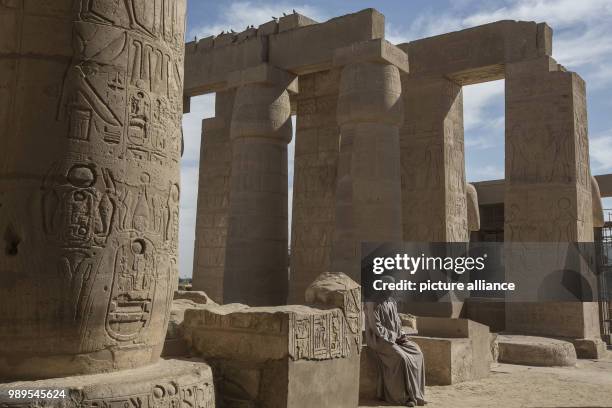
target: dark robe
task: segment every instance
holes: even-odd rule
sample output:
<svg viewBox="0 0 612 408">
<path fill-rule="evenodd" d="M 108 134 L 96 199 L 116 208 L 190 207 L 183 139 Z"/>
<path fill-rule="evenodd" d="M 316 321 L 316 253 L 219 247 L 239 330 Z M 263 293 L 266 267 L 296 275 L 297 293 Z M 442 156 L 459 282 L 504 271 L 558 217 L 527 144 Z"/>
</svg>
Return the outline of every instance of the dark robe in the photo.
<svg viewBox="0 0 612 408">
<path fill-rule="evenodd" d="M 375 352 L 378 357 L 381 370 L 382 382 L 379 386 L 379 397 L 390 403 L 405 404 L 409 401 L 420 403 L 424 402 L 425 380 L 425 367 L 422 352 L 416 343 L 409 341 L 400 345 L 395 341 L 402 336 L 402 326 L 395 299 L 390 298 L 377 302 L 369 302 L 365 303 L 366 341 L 369 349 Z"/>
</svg>

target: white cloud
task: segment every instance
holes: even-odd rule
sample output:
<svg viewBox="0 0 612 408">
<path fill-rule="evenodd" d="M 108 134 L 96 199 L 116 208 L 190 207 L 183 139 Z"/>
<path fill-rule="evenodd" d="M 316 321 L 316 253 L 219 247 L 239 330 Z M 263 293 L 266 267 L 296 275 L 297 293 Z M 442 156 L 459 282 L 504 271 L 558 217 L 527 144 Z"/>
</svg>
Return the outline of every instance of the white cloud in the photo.
<svg viewBox="0 0 612 408">
<path fill-rule="evenodd" d="M 593 174 L 599 174 L 612 172 L 612 129 L 601 135 L 592 136 L 589 143 L 591 159 L 591 166 Z"/>
<path fill-rule="evenodd" d="M 189 32 L 188 38 L 192 38 L 196 36 L 202 38 L 212 35 L 217 35 L 222 31 L 228 32 L 231 28 L 237 32 L 243 31 L 246 27 L 252 25 L 257 26 L 272 20 L 272 17 L 280 17 L 285 13 L 290 14 L 294 10 L 301 14 L 311 18 L 317 21 L 324 21 L 328 19 L 325 16 L 319 9 L 307 4 L 299 4 L 288 2 L 275 2 L 235 1 L 224 6 L 221 11 L 219 18 L 213 23 L 198 27 Z"/>
<path fill-rule="evenodd" d="M 464 125 L 466 133 L 478 127 L 489 127 L 495 129 L 499 129 L 501 118 L 501 124 L 503 129 L 503 116 L 500 118 L 499 116 L 491 117 L 491 108 L 503 108 L 504 104 L 504 90 L 505 82 L 502 80 L 483 83 L 481 84 L 463 87 L 464 105 Z"/>
<path fill-rule="evenodd" d="M 469 182 L 475 182 L 489 180 L 500 179 L 504 179 L 504 174 L 503 163 L 502 161 L 502 165 L 495 165 L 473 166 L 468 165 L 466 170 L 467 176 Z"/>
</svg>

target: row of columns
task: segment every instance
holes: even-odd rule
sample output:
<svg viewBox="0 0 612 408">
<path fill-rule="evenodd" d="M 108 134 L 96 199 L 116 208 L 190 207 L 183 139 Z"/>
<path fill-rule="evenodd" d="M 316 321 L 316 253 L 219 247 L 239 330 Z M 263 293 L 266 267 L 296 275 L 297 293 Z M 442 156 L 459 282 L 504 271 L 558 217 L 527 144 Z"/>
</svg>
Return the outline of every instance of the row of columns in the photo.
<svg viewBox="0 0 612 408">
<path fill-rule="evenodd" d="M 307 252 L 313 247 L 320 247 L 319 267 L 343 271 L 359 281 L 359 245 L 362 240 L 396 241 L 402 238 L 400 175 L 399 130 L 403 117 L 400 71 L 407 72 L 407 55 L 382 39 L 336 51 L 334 72 L 339 74 L 339 85 L 334 123 L 325 123 L 329 113 L 322 108 L 310 118 L 315 141 L 334 133 L 341 144 L 326 149 L 339 159 L 330 162 L 325 155 L 307 159 L 335 182 L 320 186 L 320 173 L 303 171 L 300 163 L 296 163 L 296 184 L 312 194 L 298 208 L 294 225 L 304 231 L 310 229 L 310 219 L 315 221 L 314 233 L 302 241 L 294 241 L 297 258 L 306 262 L 296 265 L 295 277 L 303 287 L 292 288 L 291 297 L 299 302 L 315 271 L 308 268 Z M 201 184 L 198 207 L 203 210 L 199 215 L 194 268 L 194 288 L 207 290 L 216 300 L 226 303 L 241 302 L 253 305 L 274 305 L 287 303 L 289 277 L 287 223 L 287 146 L 292 136 L 290 99 L 287 89 L 295 85 L 291 75 L 266 65 L 230 75 L 235 91 L 230 124 L 222 125 L 226 143 L 220 150 L 205 141 L 201 157 L 208 158 L 212 155 L 207 149 L 223 151 L 222 156 L 232 155 L 229 164 L 224 161 L 220 174 L 229 170 L 229 183 L 219 183 L 221 194 L 211 192 L 216 184 L 211 180 L 212 187 Z M 307 133 L 309 126 L 306 117 L 299 119 L 298 128 Z M 220 204 L 217 209 L 206 205 L 215 194 Z M 298 104 L 298 112 L 306 108 L 303 99 Z M 315 243 L 322 236 L 317 232 L 323 232 L 325 244 Z M 301 140 L 296 148 L 301 153 L 305 148 Z M 227 235 L 222 243 L 224 235 L 218 228 L 225 228 Z M 325 98 L 314 99 L 315 106 Z M 210 175 L 211 170 L 202 164 Z"/>
<path fill-rule="evenodd" d="M 406 55 L 384 40 L 374 40 L 336 51 L 333 69 L 324 75 L 319 73 L 305 77 L 304 94 L 297 98 L 298 121 L 292 251 L 289 295 L 290 302 L 301 302 L 303 290 L 311 279 L 325 270 L 339 270 L 359 281 L 361 241 L 396 241 L 465 242 L 469 240 L 467 189 L 465 177 L 462 85 L 441 77 L 408 76 Z M 550 241 L 555 242 L 592 241 L 592 211 L 584 84 L 576 74 L 566 72 L 549 57 L 506 65 L 506 242 Z M 228 135 L 231 140 L 231 162 L 222 291 L 217 289 L 218 301 L 259 305 L 284 304 L 287 300 L 287 144 L 291 137 L 290 102 L 286 87 L 270 81 L 264 84 L 244 84 L 237 88 Z M 573 323 L 565 325 L 562 316 L 552 320 L 550 305 L 534 306 L 509 305 L 507 327 L 523 332 L 583 338 L 596 335 L 596 304 L 558 304 Z M 195 270 L 194 286 L 206 289 L 208 284 Z"/>
</svg>

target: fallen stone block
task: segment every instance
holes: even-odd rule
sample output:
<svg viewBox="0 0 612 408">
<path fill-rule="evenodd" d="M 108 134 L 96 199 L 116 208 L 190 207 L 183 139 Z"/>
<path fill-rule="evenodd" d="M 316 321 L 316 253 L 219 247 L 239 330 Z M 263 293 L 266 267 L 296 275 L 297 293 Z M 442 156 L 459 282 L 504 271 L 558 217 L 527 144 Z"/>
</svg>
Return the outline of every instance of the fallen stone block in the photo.
<svg viewBox="0 0 612 408">
<path fill-rule="evenodd" d="M 359 360 L 361 349 L 361 312 L 360 287 L 343 274 L 326 273 L 321 275 L 307 291 L 309 301 L 318 307 L 303 306 L 253 307 L 239 304 L 219 305 L 206 305 L 200 308 L 186 310 L 183 325 L 183 335 L 191 350 L 211 364 L 215 374 L 219 401 L 226 406 L 301 407 L 353 408 L 357 406 L 359 389 Z"/>
<path fill-rule="evenodd" d="M 499 357 L 499 361 L 503 363 L 536 366 L 572 366 L 576 364 L 577 355 L 574 346 L 571 342 L 556 339 L 532 336 L 516 335 L 498 335 Z"/>
</svg>

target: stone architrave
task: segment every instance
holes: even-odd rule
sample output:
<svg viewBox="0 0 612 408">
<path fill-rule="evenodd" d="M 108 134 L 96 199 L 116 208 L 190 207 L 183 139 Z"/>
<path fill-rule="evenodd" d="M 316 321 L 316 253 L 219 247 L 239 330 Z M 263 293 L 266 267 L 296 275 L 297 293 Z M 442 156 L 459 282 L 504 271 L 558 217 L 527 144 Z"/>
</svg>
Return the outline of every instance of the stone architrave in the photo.
<svg viewBox="0 0 612 408">
<path fill-rule="evenodd" d="M 304 291 L 317 276 L 330 268 L 331 251 L 334 229 L 337 166 L 338 162 L 339 130 L 336 116 L 340 75 L 340 69 L 326 71 L 300 76 L 299 81 L 300 92 L 297 96 L 297 110 L 294 171 L 291 249 L 289 292 L 288 303 L 302 303 Z"/>
<path fill-rule="evenodd" d="M 193 273 L 193 289 L 204 291 L 217 301 L 223 302 L 223 286 L 228 218 L 232 153 L 231 149 L 230 130 L 233 106 L 235 97 L 235 90 L 217 92 L 215 102 L 215 117 L 202 120 L 202 137 L 200 159 L 199 181 Z"/>
<path fill-rule="evenodd" d="M 580 242 L 593 242 L 593 212 L 588 143 L 585 82 L 575 73 L 567 72 L 550 57 L 543 57 L 530 61 L 506 65 L 506 172 L 505 195 L 505 242 L 575 243 Z M 598 306 L 596 302 L 561 302 L 519 303 L 510 301 L 506 307 L 506 330 L 510 332 L 565 337 L 574 339 L 599 338 Z M 537 275 L 537 265 L 524 264 L 528 261 L 508 257 L 506 264 L 507 279 L 512 280 L 513 274 L 532 270 Z M 528 258 L 536 262 L 540 255 Z"/>
<path fill-rule="evenodd" d="M 468 214 L 466 196 L 463 119 L 463 97 L 461 85 L 442 77 L 427 78 L 423 77 L 414 78 L 410 75 L 402 75 L 405 115 L 405 122 L 400 132 L 402 181 L 403 237 L 405 241 L 422 242 L 469 242 Z"/>
<path fill-rule="evenodd" d="M 0 235 L 3 241 L 0 262 L 0 379 L 47 378 L 132 368 L 156 362 L 162 350 L 172 296 L 177 284 L 179 181 L 183 87 L 185 1 L 114 0 L 80 1 L 61 0 L 40 2 L 4 1 L 0 3 L 1 34 L 0 51 L 0 163 Z"/>
<path fill-rule="evenodd" d="M 287 296 L 288 274 L 288 234 L 287 221 L 288 191 L 287 146 L 292 136 L 291 112 L 289 95 L 287 89 L 295 77 L 268 65 L 261 66 L 232 74 L 231 84 L 237 87 L 231 123 L 232 163 L 230 183 L 230 201 L 228 213 L 228 234 L 226 242 L 225 270 L 223 284 L 223 303 L 239 302 L 254 305 L 274 305 L 285 304 Z"/>
<path fill-rule="evenodd" d="M 383 40 L 372 40 L 337 50 L 334 59 L 334 65 L 342 67 L 337 113 L 341 136 L 337 179 L 335 229 L 332 253 L 332 269 L 342 271 L 356 281 L 360 281 L 360 246 L 363 241 L 402 241 L 402 226 L 399 135 L 399 127 L 403 121 L 403 102 L 401 92 L 400 71 L 408 72 L 408 57 L 403 51 Z"/>
</svg>

